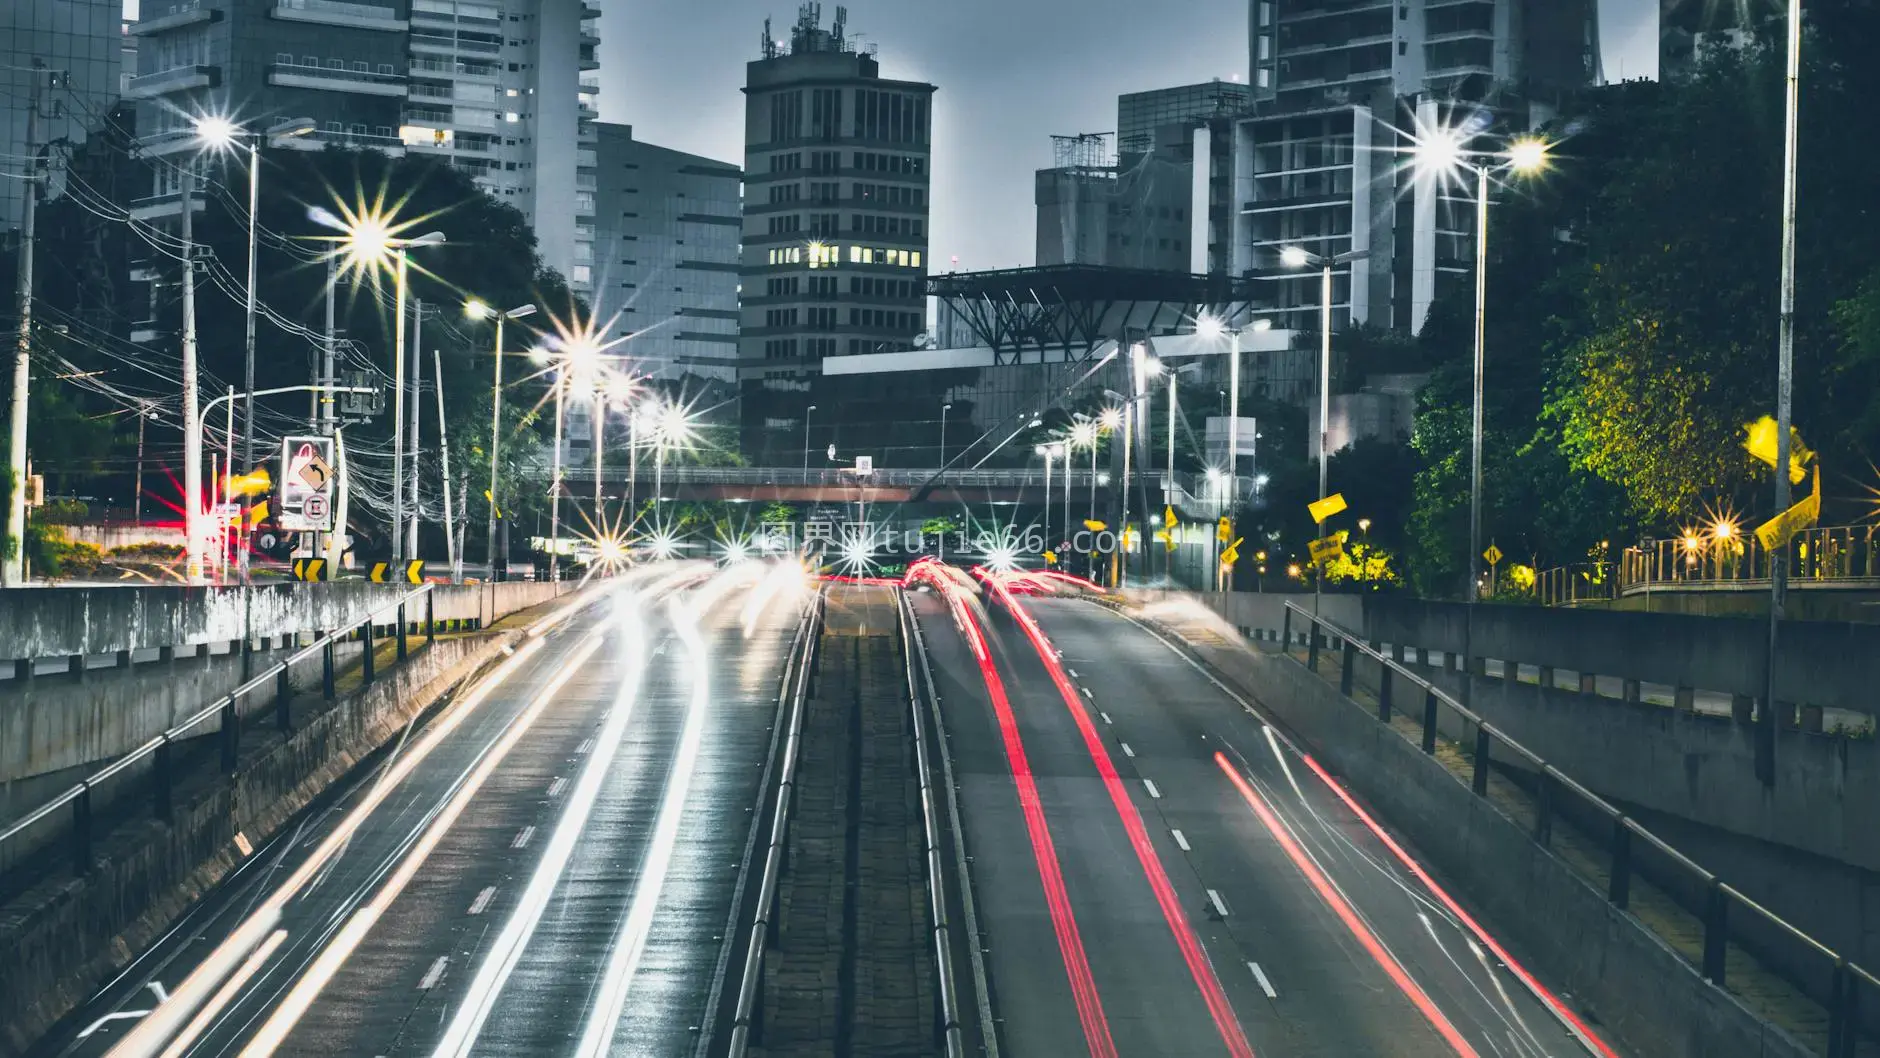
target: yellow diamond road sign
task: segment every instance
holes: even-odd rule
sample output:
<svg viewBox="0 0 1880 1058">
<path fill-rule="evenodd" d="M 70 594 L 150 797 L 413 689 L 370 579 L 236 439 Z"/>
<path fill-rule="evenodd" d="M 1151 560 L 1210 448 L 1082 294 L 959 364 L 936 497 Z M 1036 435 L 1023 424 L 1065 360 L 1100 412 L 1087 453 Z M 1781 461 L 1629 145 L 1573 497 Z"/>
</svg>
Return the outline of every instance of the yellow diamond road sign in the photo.
<svg viewBox="0 0 1880 1058">
<path fill-rule="evenodd" d="M 1232 538 L 1233 528 L 1231 520 L 1227 517 L 1221 517 L 1217 524 L 1217 541 L 1225 545 Z"/>
<path fill-rule="evenodd" d="M 1492 566 L 1497 565 L 1503 558 L 1503 552 L 1492 543 L 1483 554 L 1484 559 Z"/>
<path fill-rule="evenodd" d="M 1322 524 L 1330 517 L 1347 509 L 1347 505 L 1342 493 L 1338 493 L 1309 504 L 1309 511 L 1315 522 Z"/>
</svg>

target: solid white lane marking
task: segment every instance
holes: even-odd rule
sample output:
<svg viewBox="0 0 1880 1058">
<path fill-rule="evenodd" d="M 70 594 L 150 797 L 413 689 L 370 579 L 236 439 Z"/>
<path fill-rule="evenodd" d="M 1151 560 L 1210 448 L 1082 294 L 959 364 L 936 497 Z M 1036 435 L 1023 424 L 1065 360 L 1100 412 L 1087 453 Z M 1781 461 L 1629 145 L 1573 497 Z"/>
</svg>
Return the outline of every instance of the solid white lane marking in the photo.
<svg viewBox="0 0 1880 1058">
<path fill-rule="evenodd" d="M 1121 749 L 1126 756 L 1132 758 L 1135 756 L 1133 749 L 1126 743 L 1121 743 Z"/>
<path fill-rule="evenodd" d="M 559 796 L 567 787 L 569 780 L 565 777 L 557 777 L 551 783 L 547 791 L 547 795 L 551 798 Z"/>
<path fill-rule="evenodd" d="M 1265 995 L 1270 999 L 1277 999 L 1276 992 L 1258 963 L 1249 961 L 1248 965 L 1256 980 Z"/>
<path fill-rule="evenodd" d="M 1105 712 L 1100 712 L 1100 716 L 1105 724 L 1107 725 L 1112 723 L 1110 716 Z"/>
<path fill-rule="evenodd" d="M 1160 798 L 1160 793 L 1153 781 L 1144 778 L 1143 782 L 1149 794 L 1152 798 Z"/>
<path fill-rule="evenodd" d="M 132 1010 L 109 1013 L 105 1015 L 79 1032 L 76 1038 L 84 1039 L 92 1035 L 108 1023 L 119 1020 L 127 1020 L 141 1018 L 149 1014 L 151 1010 Z"/>
<path fill-rule="evenodd" d="M 1274 731 L 1270 725 L 1263 724 L 1263 732 L 1275 758 L 1286 777 L 1296 796 L 1302 803 L 1306 803 L 1303 793 L 1283 753 L 1280 748 Z"/>
<path fill-rule="evenodd" d="M 1213 889 L 1206 890 L 1209 899 L 1217 914 L 1223 918 L 1228 917 L 1229 913 L 1224 903 L 1217 890 Z"/>
<path fill-rule="evenodd" d="M 1191 847 L 1181 830 L 1172 828 L 1171 833 L 1178 846 L 1184 851 L 1190 851 Z"/>
<path fill-rule="evenodd" d="M 517 849 L 521 849 L 526 847 L 534 835 L 536 829 L 534 825 L 528 825 L 520 831 L 512 842 L 512 848 Z"/>
<path fill-rule="evenodd" d="M 491 902 L 496 891 L 496 887 L 490 886 L 482 889 L 467 910 L 467 914 L 474 916 L 482 913 Z"/>
<path fill-rule="evenodd" d="M 448 962 L 448 956 L 439 956 L 431 965 L 419 982 L 417 988 L 421 991 L 427 991 L 434 987 L 442 975 Z"/>
</svg>

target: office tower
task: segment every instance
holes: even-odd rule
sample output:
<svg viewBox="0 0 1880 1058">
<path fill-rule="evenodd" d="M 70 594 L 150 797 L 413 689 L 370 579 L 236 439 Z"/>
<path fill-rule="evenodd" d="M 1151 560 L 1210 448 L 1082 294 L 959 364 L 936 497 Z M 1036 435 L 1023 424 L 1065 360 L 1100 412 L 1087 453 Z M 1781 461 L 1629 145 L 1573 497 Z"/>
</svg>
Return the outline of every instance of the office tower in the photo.
<svg viewBox="0 0 1880 1058">
<path fill-rule="evenodd" d="M 24 158 L 58 138 L 76 146 L 101 124 L 118 96 L 121 58 L 121 3 L 117 0 L 7 0 L 0 4 L 0 152 L 9 158 L 8 171 L 24 171 Z M 15 229 L 20 223 L 25 183 L 17 179 L 0 179 L 0 231 Z M 42 103 L 34 143 L 28 144 L 28 113 L 35 77 L 39 80 Z M 43 64 L 46 72 L 35 75 L 34 63 Z"/>
<path fill-rule="evenodd" d="M 733 165 L 636 140 L 631 126 L 598 123 L 595 246 L 595 297 L 605 319 L 615 319 L 607 337 L 626 339 L 614 350 L 632 357 L 635 368 L 713 406 L 729 399 L 737 377 L 742 171 Z"/>
<path fill-rule="evenodd" d="M 747 64 L 742 299 L 741 377 L 788 379 L 817 374 L 825 357 L 910 348 L 925 326 L 924 278 L 927 264 L 932 84 L 885 79 L 873 53 L 856 51 L 845 35 L 846 9 L 839 7 L 831 29 L 821 28 L 821 4 L 805 3 L 786 46 L 772 38 L 766 25 L 761 58 Z"/>
</svg>

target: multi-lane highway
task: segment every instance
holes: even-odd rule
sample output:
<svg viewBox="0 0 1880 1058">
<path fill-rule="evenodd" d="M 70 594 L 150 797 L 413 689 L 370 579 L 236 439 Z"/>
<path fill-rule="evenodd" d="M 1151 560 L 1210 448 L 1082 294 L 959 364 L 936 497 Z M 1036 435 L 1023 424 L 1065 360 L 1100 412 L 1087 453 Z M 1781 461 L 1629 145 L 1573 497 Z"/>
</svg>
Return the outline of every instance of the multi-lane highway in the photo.
<svg viewBox="0 0 1880 1058">
<path fill-rule="evenodd" d="M 636 570 L 531 631 L 520 647 L 247 861 L 45 1043 L 45 1058 L 308 1055 L 632 1055 L 709 1058 L 724 1053 L 753 913 L 753 866 L 762 867 L 767 765 L 778 759 L 775 731 L 809 591 L 796 567 L 672 565 Z M 1526 1058 L 1614 1053 L 1508 954 L 1389 832 L 1246 702 L 1145 626 L 1088 599 L 1025 591 L 1026 577 L 971 576 L 929 565 L 917 574 L 915 663 L 931 676 L 965 852 L 927 865 L 970 864 L 970 879 L 950 879 L 952 939 L 980 941 L 951 983 L 1000 1055 L 1463 1056 Z M 868 1015 L 918 1027 L 937 1015 L 906 999 Z M 867 945 L 868 930 L 843 930 L 842 946 Z M 844 1004 L 889 1003 L 858 989 Z M 838 968 L 862 953 L 829 951 Z"/>
<path fill-rule="evenodd" d="M 1141 625 L 1089 601 L 976 593 L 959 581 L 936 577 L 935 591 L 915 600 L 948 727 L 1001 1041 L 1011 1054 L 1508 1056 L 1611 1054 L 1568 1008 L 1517 965 L 1412 856 L 1247 704 Z"/>
<path fill-rule="evenodd" d="M 61 1055 L 472 1054 L 691 1055 L 709 1017 L 776 712 L 779 679 L 805 596 L 801 575 L 777 577 L 754 565 L 733 573 L 687 568 L 637 573 L 526 644 L 318 812 L 262 849 L 74 1019 L 44 1053 Z"/>
</svg>

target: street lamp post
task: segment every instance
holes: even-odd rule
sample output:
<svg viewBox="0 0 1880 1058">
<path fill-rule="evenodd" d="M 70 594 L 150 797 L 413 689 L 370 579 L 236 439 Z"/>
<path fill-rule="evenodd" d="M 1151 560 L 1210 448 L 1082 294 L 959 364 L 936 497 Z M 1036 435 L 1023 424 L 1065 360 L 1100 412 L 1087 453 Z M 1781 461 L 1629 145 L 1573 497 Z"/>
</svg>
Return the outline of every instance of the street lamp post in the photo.
<svg viewBox="0 0 1880 1058">
<path fill-rule="evenodd" d="M 1414 148 L 1418 167 L 1445 177 L 1465 168 L 1474 176 L 1476 201 L 1475 303 L 1472 392 L 1470 526 L 1467 598 L 1473 604 L 1480 596 L 1482 460 L 1484 421 L 1485 331 L 1489 188 L 1491 171 L 1502 167 L 1519 174 L 1535 174 L 1548 163 L 1548 143 L 1534 137 L 1518 137 L 1502 152 L 1469 151 L 1465 147 L 1467 136 L 1455 130 L 1437 129 L 1421 137 Z"/>
<path fill-rule="evenodd" d="M 1774 508 L 1778 515 L 1788 510 L 1790 502 L 1789 471 L 1791 452 L 1797 191 L 1799 91 L 1801 47 L 1801 0 L 1789 0 L 1787 14 L 1785 90 L 1785 142 L 1779 309 L 1777 404 L 1777 455 L 1774 471 Z M 1770 616 L 1764 704 L 1756 737 L 1755 770 L 1763 786 L 1775 785 L 1775 707 L 1778 637 L 1785 604 L 1788 554 L 1787 544 L 1770 552 Z"/>
<path fill-rule="evenodd" d="M 943 469 L 946 465 L 946 439 L 947 417 L 952 406 L 951 402 L 943 404 L 941 411 L 939 447 L 939 464 Z"/>
<path fill-rule="evenodd" d="M 1330 384 L 1333 282 L 1334 266 L 1364 260 L 1371 255 L 1367 248 L 1329 256 L 1313 254 L 1298 246 L 1288 246 L 1282 252 L 1282 262 L 1292 268 L 1313 266 L 1321 268 L 1321 350 L 1319 400 L 1319 418 L 1317 435 L 1318 499 L 1327 495 L 1328 475 L 1329 388 Z M 1314 574 L 1314 614 L 1319 614 L 1323 569 L 1322 563 Z"/>
<path fill-rule="evenodd" d="M 1255 319 L 1242 328 L 1230 328 L 1219 317 L 1205 316 L 1199 322 L 1196 330 L 1204 335 L 1217 335 L 1224 331 L 1230 340 L 1229 387 L 1229 416 L 1227 434 L 1227 469 L 1229 480 L 1227 507 L 1230 517 L 1237 517 L 1239 470 L 1238 455 L 1241 357 L 1241 339 L 1244 331 L 1262 332 L 1271 329 L 1271 319 Z"/>
<path fill-rule="evenodd" d="M 1044 501 L 1043 534 L 1048 550 L 1051 528 L 1051 519 L 1050 515 L 1052 468 L 1054 453 L 1054 446 L 1045 444 L 1035 446 L 1035 452 L 1044 457 Z"/>
<path fill-rule="evenodd" d="M 492 427 L 489 456 L 489 500 L 486 547 L 487 576 L 492 580 L 496 579 L 496 554 L 498 537 L 499 507 L 498 477 L 503 383 L 504 325 L 506 321 L 520 319 L 536 312 L 534 304 L 525 304 L 504 312 L 495 312 L 487 303 L 472 298 L 465 305 L 465 313 L 473 319 L 495 318 L 493 382 L 492 391 Z"/>
</svg>

